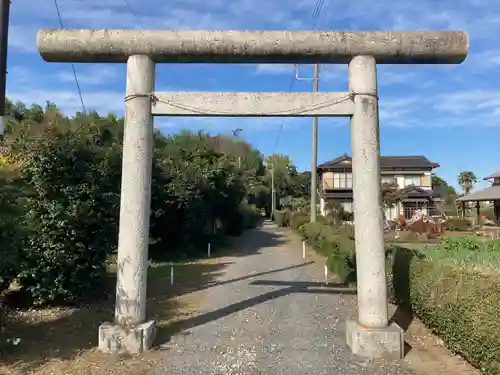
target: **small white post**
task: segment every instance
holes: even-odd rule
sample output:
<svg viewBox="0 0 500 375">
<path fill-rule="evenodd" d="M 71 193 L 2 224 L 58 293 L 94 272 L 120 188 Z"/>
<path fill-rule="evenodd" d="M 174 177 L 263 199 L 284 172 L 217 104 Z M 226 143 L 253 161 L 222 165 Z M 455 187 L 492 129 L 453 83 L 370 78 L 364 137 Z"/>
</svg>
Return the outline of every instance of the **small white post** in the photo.
<svg viewBox="0 0 500 375">
<path fill-rule="evenodd" d="M 173 285 L 174 283 L 174 268 L 175 267 L 171 266 L 170 279 L 170 284 Z"/>
<path fill-rule="evenodd" d="M 302 256 L 305 261 L 306 258 L 306 243 L 304 240 L 302 243 Z"/>
<path fill-rule="evenodd" d="M 210 257 L 211 255 L 211 243 L 208 243 L 207 252 L 207 256 Z"/>
<path fill-rule="evenodd" d="M 324 272 L 325 284 L 328 285 L 328 267 L 326 263 L 325 262 L 324 268 Z"/>
</svg>

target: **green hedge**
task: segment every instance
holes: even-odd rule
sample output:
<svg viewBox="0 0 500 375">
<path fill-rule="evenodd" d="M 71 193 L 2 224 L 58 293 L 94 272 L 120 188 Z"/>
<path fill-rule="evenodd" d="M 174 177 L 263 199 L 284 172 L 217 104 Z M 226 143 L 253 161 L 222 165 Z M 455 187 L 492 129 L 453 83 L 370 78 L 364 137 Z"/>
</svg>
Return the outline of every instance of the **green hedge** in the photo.
<svg viewBox="0 0 500 375">
<path fill-rule="evenodd" d="M 315 248 L 319 252 L 327 258 L 327 264 L 329 269 L 333 272 L 344 282 L 350 281 L 355 276 L 355 255 L 354 232 L 351 227 L 341 228 L 336 228 L 317 221 L 316 223 L 306 223 L 298 227 L 298 231 L 306 242 Z"/>
<path fill-rule="evenodd" d="M 444 264 L 436 260 L 428 260 L 422 253 L 399 247 L 393 247 L 388 259 L 389 289 L 393 302 L 411 309 L 423 321 L 425 325 L 442 338 L 448 348 L 460 355 L 482 371 L 486 375 L 500 375 L 500 273 L 482 273 L 456 265 Z"/>
<path fill-rule="evenodd" d="M 230 235 L 237 236 L 241 235 L 245 230 L 255 227 L 261 219 L 260 210 L 259 211 L 255 205 L 244 204 L 242 203 L 234 213 L 232 219 L 227 224 L 226 233 Z"/>
<path fill-rule="evenodd" d="M 488 261 L 491 267 L 498 267 L 500 255 L 500 241 L 491 241 L 486 244 L 469 240 L 459 240 L 451 239 L 436 248 L 428 249 L 426 253 L 393 245 L 387 248 L 387 265 L 389 292 L 392 302 L 407 308 L 415 313 L 429 329 L 441 337 L 449 349 L 460 355 L 482 371 L 486 375 L 500 375 L 500 270 L 492 268 L 480 272 L 478 267 L 472 267 L 470 262 L 484 264 Z M 355 280 L 355 253 L 353 228 L 343 229 L 333 227 L 321 222 L 312 224 L 307 223 L 300 226 L 297 232 L 320 253 L 326 256 L 329 269 L 334 272 L 344 281 Z"/>
<path fill-rule="evenodd" d="M 466 219 L 454 218 L 452 219 L 448 219 L 445 226 L 447 230 L 456 231 L 466 231 L 471 229 L 471 225 L 470 221 Z"/>
</svg>

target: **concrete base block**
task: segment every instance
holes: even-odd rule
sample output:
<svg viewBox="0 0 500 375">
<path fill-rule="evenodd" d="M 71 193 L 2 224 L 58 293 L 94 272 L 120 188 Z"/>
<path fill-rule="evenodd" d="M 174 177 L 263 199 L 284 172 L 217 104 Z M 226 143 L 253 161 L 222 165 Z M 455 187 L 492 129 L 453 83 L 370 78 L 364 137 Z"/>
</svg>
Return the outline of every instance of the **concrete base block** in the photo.
<svg viewBox="0 0 500 375">
<path fill-rule="evenodd" d="M 361 326 L 355 321 L 346 321 L 346 338 L 347 344 L 350 348 L 353 354 L 373 359 L 382 358 L 388 360 L 401 360 L 404 356 L 404 330 L 395 323 L 383 328 L 366 328 Z"/>
<path fill-rule="evenodd" d="M 153 320 L 144 323 L 129 327 L 122 326 L 112 323 L 107 322 L 100 325 L 99 328 L 99 336 L 98 347 L 101 352 L 112 354 L 120 354 L 124 353 L 129 354 L 136 354 L 151 349 L 156 333 L 156 322 Z"/>
</svg>

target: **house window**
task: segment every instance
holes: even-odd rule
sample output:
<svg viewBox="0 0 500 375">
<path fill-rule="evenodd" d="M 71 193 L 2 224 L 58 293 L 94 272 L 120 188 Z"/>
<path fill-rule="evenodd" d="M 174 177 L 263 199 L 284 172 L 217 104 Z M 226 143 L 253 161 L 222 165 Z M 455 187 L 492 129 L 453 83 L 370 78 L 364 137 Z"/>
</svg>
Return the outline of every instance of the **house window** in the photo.
<svg viewBox="0 0 500 375">
<path fill-rule="evenodd" d="M 352 181 L 352 173 L 348 173 L 344 174 L 346 175 L 346 188 L 348 188 L 352 189 L 353 186 Z"/>
<path fill-rule="evenodd" d="M 352 173 L 334 173 L 333 182 L 334 188 L 347 189 L 351 189 L 352 187 Z"/>
<path fill-rule="evenodd" d="M 417 176 L 405 176 L 405 187 L 413 185 L 416 186 L 420 186 L 420 176 L 416 175 Z"/>
</svg>

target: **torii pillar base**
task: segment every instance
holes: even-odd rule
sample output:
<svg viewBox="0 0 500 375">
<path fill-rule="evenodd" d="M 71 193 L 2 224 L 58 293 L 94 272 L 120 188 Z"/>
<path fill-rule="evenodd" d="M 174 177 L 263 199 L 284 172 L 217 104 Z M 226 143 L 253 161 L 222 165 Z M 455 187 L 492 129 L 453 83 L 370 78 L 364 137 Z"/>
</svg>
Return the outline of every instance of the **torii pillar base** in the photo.
<svg viewBox="0 0 500 375">
<path fill-rule="evenodd" d="M 139 354 L 152 348 L 156 333 L 156 322 L 153 320 L 143 323 L 128 327 L 112 323 L 104 323 L 99 326 L 99 334 L 98 347 L 101 352 L 111 354 L 120 354 L 124 353 L 131 354 Z"/>
<path fill-rule="evenodd" d="M 346 321 L 346 342 L 353 354 L 365 358 L 376 359 L 380 358 L 392 361 L 398 361 L 404 357 L 404 330 L 395 323 L 386 327 L 378 328 L 368 328 L 360 326 L 357 321 Z"/>
</svg>

